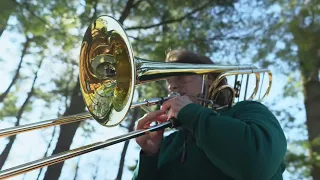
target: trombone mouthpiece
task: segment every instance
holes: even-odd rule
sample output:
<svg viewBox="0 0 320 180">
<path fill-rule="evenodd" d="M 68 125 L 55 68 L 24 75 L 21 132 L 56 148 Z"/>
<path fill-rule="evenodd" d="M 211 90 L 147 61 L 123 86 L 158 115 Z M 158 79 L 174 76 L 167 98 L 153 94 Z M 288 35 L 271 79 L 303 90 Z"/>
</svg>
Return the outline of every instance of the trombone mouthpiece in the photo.
<svg viewBox="0 0 320 180">
<path fill-rule="evenodd" d="M 177 97 L 181 96 L 180 93 L 176 92 L 173 92 L 169 94 L 168 97 L 170 98 Z"/>
</svg>

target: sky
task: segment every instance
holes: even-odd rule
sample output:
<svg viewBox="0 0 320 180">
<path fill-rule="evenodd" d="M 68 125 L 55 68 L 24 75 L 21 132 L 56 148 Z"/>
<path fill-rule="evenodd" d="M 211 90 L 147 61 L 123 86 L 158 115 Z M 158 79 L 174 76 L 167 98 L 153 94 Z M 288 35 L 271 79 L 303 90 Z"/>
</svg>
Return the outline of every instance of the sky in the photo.
<svg viewBox="0 0 320 180">
<path fill-rule="evenodd" d="M 79 174 L 76 179 L 82 180 L 91 179 L 96 170 L 95 169 L 98 165 L 97 180 L 115 179 L 118 169 L 118 164 L 123 145 L 123 142 L 119 144 L 112 146 L 71 159 L 65 162 L 60 180 L 65 180 L 73 178 L 77 163 L 80 163 Z M 50 141 L 54 128 L 47 128 L 47 129 L 28 132 L 18 135 L 13 147 L 10 153 L 9 158 L 4 167 L 4 169 L 23 163 L 29 162 L 37 159 L 42 158 L 47 148 L 47 143 Z M 17 67 L 21 51 L 21 43 L 24 42 L 24 38 L 17 34 L 6 31 L 0 38 L 0 68 L 0 73 L 1 81 L 0 92 L 3 92 L 8 86 L 11 81 L 13 73 Z M 102 141 L 115 136 L 127 133 L 124 129 L 118 127 L 110 128 L 103 127 L 93 120 L 90 120 L 85 123 L 95 128 L 96 132 L 92 133 L 90 137 L 85 138 L 83 130 L 79 128 L 70 149 L 72 149 L 95 142 Z M 288 106 L 294 104 L 301 104 L 303 101 L 302 96 L 294 99 L 290 98 L 282 99 L 283 82 L 286 82 L 286 76 L 281 74 L 273 73 L 273 84 L 269 95 L 264 102 L 269 103 L 277 99 L 279 108 Z M 45 102 L 39 101 L 35 101 L 34 106 L 37 110 L 30 113 L 24 113 L 21 125 L 57 117 L 57 111 L 64 111 L 59 109 L 60 104 L 54 104 L 51 108 L 44 107 Z M 37 85 L 50 81 L 50 76 L 61 73 L 57 69 L 63 68 L 61 65 L 52 63 L 51 59 L 46 59 L 37 81 Z M 133 139 L 131 141 L 127 152 L 126 161 L 126 166 L 133 166 L 138 157 L 139 148 Z M 32 76 L 30 80 L 24 80 L 19 90 L 19 96 L 20 100 L 17 106 L 21 105 L 31 85 Z M 36 178 L 39 171 L 34 171 L 11 179 L 19 179 L 32 180 Z M 14 121 L 8 119 L 0 121 L 0 129 L 12 127 Z M 293 130 L 285 133 L 287 137 L 300 139 L 301 138 L 297 132 Z M 298 121 L 300 123 L 305 121 L 305 113 L 301 111 L 295 113 Z M 125 166 L 123 175 L 123 179 L 131 179 L 132 173 Z M 32 73 L 32 68 L 24 64 L 22 69 L 22 73 L 27 75 Z M 53 141 L 53 145 L 50 149 L 49 154 L 53 151 L 59 132 L 59 128 L 56 128 Z M 7 141 L 3 137 L 0 141 L 0 151 L 2 151 Z M 27 56 L 26 61 L 33 62 L 35 57 Z M 283 179 L 289 180 L 289 175 L 285 171 Z M 50 89 L 50 84 L 42 87 Z M 43 178 L 44 171 L 41 175 Z"/>
</svg>

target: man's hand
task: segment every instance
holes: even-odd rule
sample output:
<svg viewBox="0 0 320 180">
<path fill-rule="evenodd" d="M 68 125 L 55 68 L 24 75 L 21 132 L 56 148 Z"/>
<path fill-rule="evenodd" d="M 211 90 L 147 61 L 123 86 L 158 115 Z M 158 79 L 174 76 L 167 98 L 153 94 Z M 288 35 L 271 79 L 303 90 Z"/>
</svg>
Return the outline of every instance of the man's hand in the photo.
<svg viewBox="0 0 320 180">
<path fill-rule="evenodd" d="M 161 141 L 163 137 L 164 129 L 163 130 L 153 131 L 155 132 L 150 132 L 145 135 L 136 138 L 137 143 L 141 148 L 144 153 L 148 155 L 152 155 L 156 154 L 159 150 Z M 151 123 L 153 122 L 157 122 L 161 123 L 167 121 L 168 119 L 167 115 L 165 115 L 163 110 L 159 110 L 157 111 L 148 113 L 138 121 L 137 125 L 136 130 L 149 128 Z"/>
<path fill-rule="evenodd" d="M 164 102 L 161 108 L 161 110 L 165 111 L 169 110 L 168 115 L 169 120 L 172 117 L 177 118 L 177 116 L 181 109 L 187 105 L 193 103 L 188 96 L 178 96 L 180 97 L 175 97 Z"/>
</svg>

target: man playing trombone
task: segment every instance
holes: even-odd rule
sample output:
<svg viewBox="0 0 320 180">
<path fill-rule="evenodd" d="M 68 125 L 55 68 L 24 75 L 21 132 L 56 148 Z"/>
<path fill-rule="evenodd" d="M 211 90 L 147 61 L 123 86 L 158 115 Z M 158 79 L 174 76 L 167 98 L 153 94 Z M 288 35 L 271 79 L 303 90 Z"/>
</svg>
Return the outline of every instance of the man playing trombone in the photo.
<svg viewBox="0 0 320 180">
<path fill-rule="evenodd" d="M 149 180 L 192 179 L 204 180 L 208 179 L 227 180 L 235 179 L 240 180 L 280 180 L 285 169 L 283 161 L 287 146 L 285 135 L 279 123 L 276 118 L 267 107 L 260 103 L 255 101 L 242 101 L 231 107 L 224 108 L 216 112 L 206 107 L 200 105 L 200 101 L 196 98 L 198 94 L 201 94 L 202 75 L 188 75 L 182 76 L 171 77 L 167 79 L 168 88 L 169 92 L 179 93 L 181 96 L 174 97 L 164 102 L 160 110 L 149 113 L 139 120 L 136 127 L 137 130 L 148 128 L 152 122 L 164 122 L 171 118 L 175 118 L 181 125 L 178 130 L 166 137 L 163 137 L 164 130 L 149 133 L 135 139 L 141 149 L 138 164 L 134 172 L 132 180 Z M 185 51 L 176 50 L 168 53 L 166 60 L 168 62 L 202 64 L 213 64 L 213 62 L 207 57 Z M 216 103 L 220 105 L 225 105 L 228 101 L 228 93 L 225 93 Z M 208 75 L 208 81 L 212 83 L 216 75 Z"/>
</svg>

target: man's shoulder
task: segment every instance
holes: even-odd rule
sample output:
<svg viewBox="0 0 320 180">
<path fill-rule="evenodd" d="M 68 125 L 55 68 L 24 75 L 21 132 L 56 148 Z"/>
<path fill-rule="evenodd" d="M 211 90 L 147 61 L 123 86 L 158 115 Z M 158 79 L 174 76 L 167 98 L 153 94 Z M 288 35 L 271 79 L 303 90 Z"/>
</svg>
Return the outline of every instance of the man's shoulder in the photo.
<svg viewBox="0 0 320 180">
<path fill-rule="evenodd" d="M 223 112 L 227 111 L 234 110 L 232 111 L 242 109 L 247 106 L 257 106 L 266 107 L 265 105 L 258 101 L 248 100 L 243 100 L 245 101 L 241 101 L 233 104 L 234 105 L 230 108 L 231 107 L 224 107 L 223 109 L 219 110 Z"/>
<path fill-rule="evenodd" d="M 234 107 L 234 108 L 239 109 L 243 108 L 244 107 L 250 106 L 252 107 L 256 107 L 267 108 L 264 104 L 258 101 L 250 100 L 244 100 L 246 101 L 241 101 L 235 104 Z"/>
<path fill-rule="evenodd" d="M 269 112 L 269 111 L 268 107 L 261 103 L 262 102 L 250 100 L 244 100 L 246 101 L 242 101 L 238 102 L 235 104 L 230 108 L 227 107 L 220 112 L 222 113 L 235 115 L 236 114 L 245 112 L 249 110 L 258 110 L 264 112 Z"/>
</svg>

